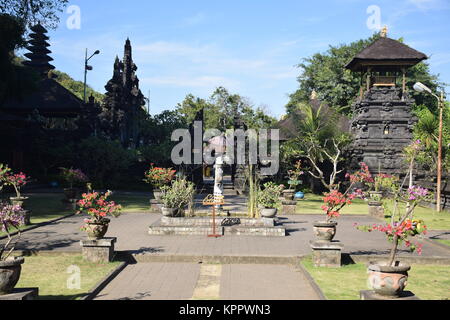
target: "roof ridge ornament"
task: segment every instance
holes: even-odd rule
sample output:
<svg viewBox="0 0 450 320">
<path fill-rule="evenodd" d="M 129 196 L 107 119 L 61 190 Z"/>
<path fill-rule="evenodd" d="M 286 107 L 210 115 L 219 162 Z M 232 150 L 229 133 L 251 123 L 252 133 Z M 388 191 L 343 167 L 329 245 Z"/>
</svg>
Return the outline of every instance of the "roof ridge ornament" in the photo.
<svg viewBox="0 0 450 320">
<path fill-rule="evenodd" d="M 380 33 L 380 36 L 383 38 L 387 38 L 388 31 L 388 27 L 385 25 L 382 29 Z"/>
</svg>

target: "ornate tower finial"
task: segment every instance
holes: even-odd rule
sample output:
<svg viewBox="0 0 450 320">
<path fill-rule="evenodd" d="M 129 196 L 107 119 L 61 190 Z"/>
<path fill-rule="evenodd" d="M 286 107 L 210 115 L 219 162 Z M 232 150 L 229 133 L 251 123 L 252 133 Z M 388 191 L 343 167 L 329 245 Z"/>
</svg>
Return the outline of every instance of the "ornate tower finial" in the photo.
<svg viewBox="0 0 450 320">
<path fill-rule="evenodd" d="M 318 95 L 316 91 L 314 89 L 311 94 L 311 100 L 317 100 L 318 99 Z"/>
<path fill-rule="evenodd" d="M 388 27 L 385 25 L 382 30 L 381 29 L 380 35 L 382 38 L 386 38 L 387 36 L 388 31 Z"/>
</svg>

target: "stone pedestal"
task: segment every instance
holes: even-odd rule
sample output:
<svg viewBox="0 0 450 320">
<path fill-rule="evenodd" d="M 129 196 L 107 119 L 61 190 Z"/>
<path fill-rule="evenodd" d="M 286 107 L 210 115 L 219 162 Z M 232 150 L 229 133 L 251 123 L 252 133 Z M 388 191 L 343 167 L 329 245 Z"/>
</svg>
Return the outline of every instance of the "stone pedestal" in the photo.
<svg viewBox="0 0 450 320">
<path fill-rule="evenodd" d="M 369 300 L 367 301 L 374 300 L 387 300 L 398 301 L 417 300 L 421 300 L 411 292 L 409 291 L 404 291 L 400 296 L 395 298 L 391 297 L 383 296 L 377 294 L 373 291 L 366 290 L 368 291 L 362 291 L 360 292 L 360 296 L 361 300 Z"/>
<path fill-rule="evenodd" d="M 107 263 L 113 261 L 114 255 L 115 243 L 117 242 L 117 238 L 106 238 L 98 240 L 81 240 L 80 244 L 82 248 L 82 255 L 84 259 L 90 262 L 97 263 Z"/>
<path fill-rule="evenodd" d="M 369 202 L 369 215 L 376 218 L 380 219 L 384 219 L 385 217 L 385 213 L 384 208 L 381 202 L 377 202 L 373 201 L 371 202 Z"/>
<path fill-rule="evenodd" d="M 283 200 L 282 203 L 282 214 L 285 215 L 292 215 L 296 213 L 297 203 L 297 201 L 293 201 Z"/>
<path fill-rule="evenodd" d="M 0 295 L 0 301 L 19 301 L 32 300 L 36 300 L 38 297 L 39 289 L 37 288 L 20 288 L 18 289 L 14 289 L 12 293 L 10 294 L 4 295 Z"/>
<path fill-rule="evenodd" d="M 324 241 L 311 241 L 310 244 L 313 251 L 313 263 L 315 267 L 319 267 L 340 268 L 342 259 L 342 251 L 344 246 L 341 242 L 337 241 L 328 242 Z"/>
<path fill-rule="evenodd" d="M 28 226 L 31 224 L 31 213 L 33 213 L 29 210 L 23 210 L 19 212 L 21 213 L 20 214 L 24 216 L 24 223 L 27 227 Z"/>
<path fill-rule="evenodd" d="M 158 200 L 153 199 L 151 200 L 150 201 L 150 208 L 152 213 L 162 213 L 161 207 L 162 207 Z"/>
</svg>

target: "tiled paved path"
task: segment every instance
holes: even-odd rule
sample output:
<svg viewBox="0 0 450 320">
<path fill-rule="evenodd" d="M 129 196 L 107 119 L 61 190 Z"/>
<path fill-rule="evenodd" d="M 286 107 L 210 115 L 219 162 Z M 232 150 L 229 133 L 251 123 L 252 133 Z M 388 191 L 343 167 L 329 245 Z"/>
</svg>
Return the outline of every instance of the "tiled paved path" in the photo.
<svg viewBox="0 0 450 320">
<path fill-rule="evenodd" d="M 321 299 L 306 279 L 303 273 L 292 266 L 283 265 L 208 265 L 173 263 L 140 263 L 135 265 L 130 265 L 121 273 L 97 296 L 97 300 L 117 300 L 121 299 L 134 300 L 239 300 L 316 300 Z"/>
</svg>

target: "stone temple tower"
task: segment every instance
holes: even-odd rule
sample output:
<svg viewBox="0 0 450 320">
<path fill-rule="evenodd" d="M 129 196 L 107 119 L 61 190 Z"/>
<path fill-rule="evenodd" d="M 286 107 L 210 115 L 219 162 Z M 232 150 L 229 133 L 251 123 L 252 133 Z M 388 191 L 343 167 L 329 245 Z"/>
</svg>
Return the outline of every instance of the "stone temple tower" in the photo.
<svg viewBox="0 0 450 320">
<path fill-rule="evenodd" d="M 358 168 L 360 162 L 365 162 L 369 167 L 371 171 L 375 173 L 379 170 L 384 173 L 399 174 L 404 166 L 404 161 L 402 156 L 404 148 L 411 143 L 413 128 L 417 120 L 412 114 L 412 107 L 415 101 L 409 97 L 406 85 L 407 69 L 427 59 L 426 55 L 413 49 L 398 41 L 388 38 L 384 29 L 380 38 L 355 56 L 345 68 L 361 74 L 361 86 L 360 97 L 354 105 L 354 117 L 352 121 L 351 130 L 355 140 L 351 148 L 352 168 Z"/>
</svg>

